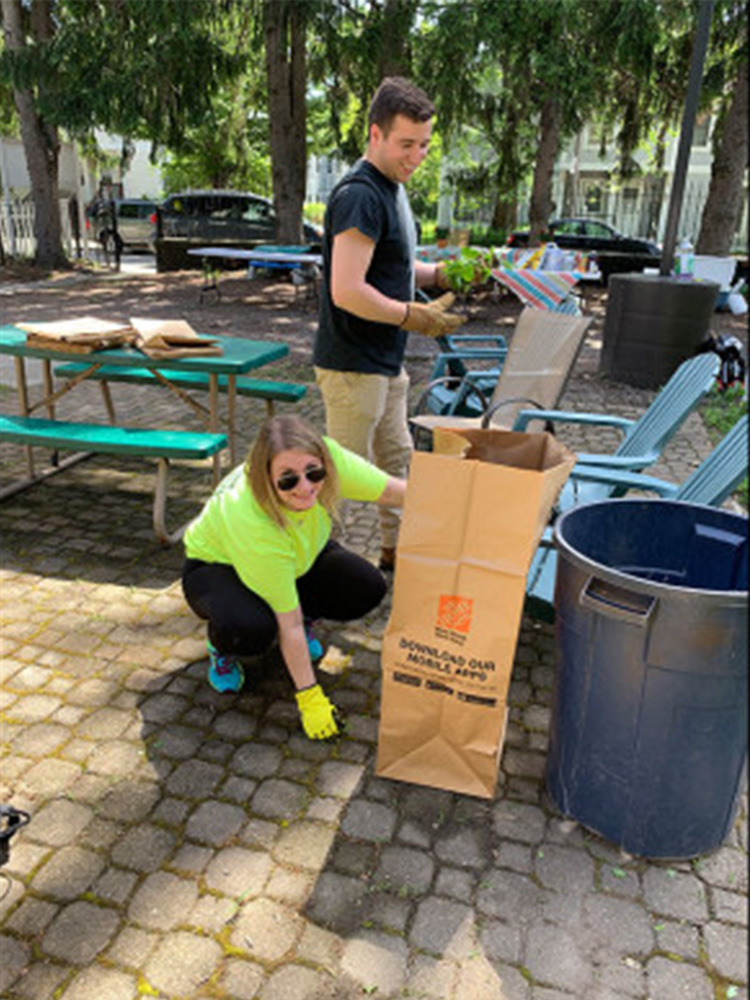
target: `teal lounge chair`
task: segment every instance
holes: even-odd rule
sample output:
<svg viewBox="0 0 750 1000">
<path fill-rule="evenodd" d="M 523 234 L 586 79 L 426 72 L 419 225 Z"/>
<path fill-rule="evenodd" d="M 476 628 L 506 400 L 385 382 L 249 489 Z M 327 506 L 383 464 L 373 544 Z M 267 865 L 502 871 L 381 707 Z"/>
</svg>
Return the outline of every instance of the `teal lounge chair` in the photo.
<svg viewBox="0 0 750 1000">
<path fill-rule="evenodd" d="M 580 465 L 602 466 L 610 470 L 641 471 L 657 461 L 666 445 L 713 385 L 721 360 L 713 353 L 703 353 L 685 361 L 676 370 L 639 419 L 633 420 L 606 414 L 579 413 L 553 410 L 522 410 L 517 416 L 512 429 L 524 432 L 533 421 L 542 420 L 553 425 L 563 423 L 591 426 L 609 426 L 621 430 L 625 436 L 612 454 L 578 453 L 576 471 Z M 616 483 L 586 481 L 574 476 L 566 485 L 558 501 L 558 511 L 583 502 L 591 502 L 622 494 L 620 488 Z"/>
<path fill-rule="evenodd" d="M 473 382 L 487 398 L 491 395 L 499 377 L 508 352 L 506 337 L 500 334 L 450 334 L 436 338 L 440 351 L 436 358 L 430 378 L 431 383 L 437 380 L 450 378 L 450 385 L 455 389 L 465 377 L 471 378 Z M 478 362 L 482 367 L 472 369 L 466 366 L 469 361 Z M 448 400 L 455 392 L 445 394 L 444 400 Z"/>
<path fill-rule="evenodd" d="M 631 489 L 655 492 L 661 498 L 704 505 L 719 506 L 726 500 L 748 474 L 748 416 L 744 415 L 711 453 L 682 484 L 675 484 L 647 475 L 599 466 L 576 466 L 571 478 L 618 489 L 620 495 Z M 551 621 L 554 616 L 554 592 L 558 552 L 553 548 L 551 528 L 547 530 L 534 558 L 527 579 L 527 610 L 532 616 Z"/>
</svg>

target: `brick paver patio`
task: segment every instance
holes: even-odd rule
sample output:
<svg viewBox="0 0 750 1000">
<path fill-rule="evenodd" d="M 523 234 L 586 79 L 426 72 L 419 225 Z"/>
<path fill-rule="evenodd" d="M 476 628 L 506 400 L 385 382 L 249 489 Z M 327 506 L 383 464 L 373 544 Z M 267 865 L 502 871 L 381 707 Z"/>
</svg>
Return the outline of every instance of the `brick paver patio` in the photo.
<svg viewBox="0 0 750 1000">
<path fill-rule="evenodd" d="M 511 712 L 497 795 L 489 802 L 374 777 L 379 697 L 379 642 L 388 616 L 389 599 L 367 620 L 345 627 L 323 626 L 322 636 L 354 655 L 348 672 L 322 681 L 349 718 L 346 735 L 333 744 L 305 740 L 278 655 L 255 663 L 242 694 L 218 696 L 205 683 L 204 629 L 183 603 L 179 582 L 181 547 L 160 548 L 149 520 L 153 470 L 147 462 L 93 458 L 43 485 L 2 503 L 2 767 L 0 801 L 30 811 L 33 821 L 12 840 L 10 860 L 0 875 L 0 996 L 9 1000 L 351 1000 L 364 996 L 460 1000 L 747 1000 L 747 794 L 743 795 L 738 821 L 720 850 L 687 863 L 635 859 L 556 813 L 545 792 L 543 778 L 554 676 L 555 638 L 551 626 L 524 618 L 510 691 Z M 638 414 L 652 396 L 596 377 L 597 334 L 591 336 L 565 400 L 566 407 Z M 701 420 L 694 416 L 669 446 L 656 472 L 681 479 L 710 447 Z M 193 467 L 173 472 L 169 515 L 173 522 L 195 515 L 210 486 L 208 472 Z M 141 387 L 115 387 L 123 415 L 187 424 L 172 401 Z M 374 558 L 379 544 L 373 510 L 356 506 L 345 525 L 349 545 Z M 97 387 L 85 387 L 59 409 L 82 416 L 101 407 Z M 262 404 L 242 402 L 243 433 L 248 443 L 263 412 Z M 6 481 L 22 468 L 17 448 L 3 447 L 0 462 Z M 610 440 L 589 429 L 570 444 L 598 451 Z M 321 423 L 320 399 L 312 389 L 300 410 Z M 13 393 L 2 392 L 3 409 L 15 409 Z"/>
</svg>

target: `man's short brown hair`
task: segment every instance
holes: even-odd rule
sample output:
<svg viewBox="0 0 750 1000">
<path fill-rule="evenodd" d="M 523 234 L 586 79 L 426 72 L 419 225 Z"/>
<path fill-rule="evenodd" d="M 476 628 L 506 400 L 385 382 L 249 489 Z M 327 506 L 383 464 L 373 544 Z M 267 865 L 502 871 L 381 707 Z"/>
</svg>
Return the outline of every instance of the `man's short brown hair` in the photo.
<svg viewBox="0 0 750 1000">
<path fill-rule="evenodd" d="M 376 91 L 369 108 L 368 125 L 377 124 L 383 133 L 387 135 L 395 117 L 400 114 L 414 122 L 424 122 L 430 120 L 435 114 L 435 107 L 423 90 L 406 78 L 394 76 L 384 78 Z"/>
</svg>

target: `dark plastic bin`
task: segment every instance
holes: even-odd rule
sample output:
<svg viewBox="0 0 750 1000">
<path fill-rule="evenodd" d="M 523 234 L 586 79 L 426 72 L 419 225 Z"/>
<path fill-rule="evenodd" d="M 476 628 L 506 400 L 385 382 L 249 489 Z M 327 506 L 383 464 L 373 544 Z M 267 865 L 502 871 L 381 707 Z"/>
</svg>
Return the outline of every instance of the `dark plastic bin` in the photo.
<svg viewBox="0 0 750 1000">
<path fill-rule="evenodd" d="M 632 854 L 653 858 L 689 858 L 720 846 L 734 823 L 747 759 L 748 686 L 747 639 L 748 518 L 710 507 L 668 501 L 617 499 L 575 507 L 560 518 L 555 529 L 558 563 L 555 597 L 557 668 L 546 776 L 549 791 L 558 809 Z"/>
<path fill-rule="evenodd" d="M 599 370 L 615 380 L 639 387 L 659 388 L 683 361 L 692 356 L 709 334 L 720 286 L 714 282 L 686 280 L 656 275 L 618 274 L 610 277 Z"/>
</svg>

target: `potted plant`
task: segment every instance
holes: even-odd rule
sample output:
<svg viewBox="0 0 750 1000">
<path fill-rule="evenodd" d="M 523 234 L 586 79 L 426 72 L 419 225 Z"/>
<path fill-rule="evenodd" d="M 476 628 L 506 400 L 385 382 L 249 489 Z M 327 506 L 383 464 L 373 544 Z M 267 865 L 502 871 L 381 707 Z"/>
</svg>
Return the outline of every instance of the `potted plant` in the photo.
<svg viewBox="0 0 750 1000">
<path fill-rule="evenodd" d="M 439 248 L 443 248 L 448 245 L 449 233 L 450 231 L 448 227 L 440 226 L 436 226 L 435 231 L 435 235 L 436 243 Z"/>
</svg>

